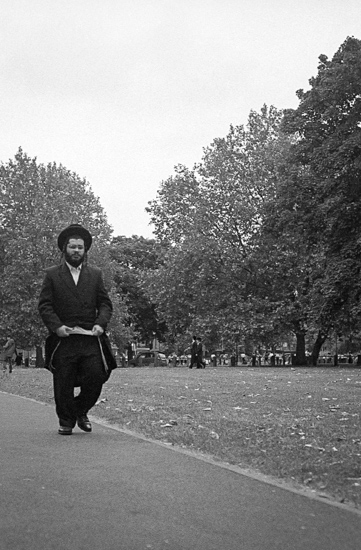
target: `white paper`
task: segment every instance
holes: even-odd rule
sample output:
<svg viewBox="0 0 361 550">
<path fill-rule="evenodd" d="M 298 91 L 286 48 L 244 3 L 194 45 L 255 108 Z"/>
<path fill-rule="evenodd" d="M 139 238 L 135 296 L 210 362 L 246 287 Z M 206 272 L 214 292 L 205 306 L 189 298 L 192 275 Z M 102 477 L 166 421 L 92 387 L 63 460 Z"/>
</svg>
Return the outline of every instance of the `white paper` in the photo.
<svg viewBox="0 0 361 550">
<path fill-rule="evenodd" d="M 78 334 L 91 336 L 95 336 L 95 335 L 91 330 L 87 330 L 82 328 L 78 326 L 74 327 L 69 331 L 69 334 Z"/>
</svg>

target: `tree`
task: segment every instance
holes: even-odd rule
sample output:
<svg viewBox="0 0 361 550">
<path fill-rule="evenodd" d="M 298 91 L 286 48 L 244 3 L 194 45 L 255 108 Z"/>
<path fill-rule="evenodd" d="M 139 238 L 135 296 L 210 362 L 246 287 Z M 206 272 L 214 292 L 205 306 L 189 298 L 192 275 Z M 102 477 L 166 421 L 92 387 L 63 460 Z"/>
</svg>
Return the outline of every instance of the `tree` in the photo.
<svg viewBox="0 0 361 550">
<path fill-rule="evenodd" d="M 282 122 L 282 113 L 273 108 L 263 108 L 260 114 L 251 112 L 247 127 L 232 127 L 226 138 L 217 139 L 205 150 L 202 162 L 191 170 L 178 165 L 175 175 L 162 183 L 157 199 L 149 204 L 149 211 L 159 239 L 169 245 L 165 264 L 152 274 L 150 289 L 161 313 L 174 331 L 190 330 L 194 323 L 207 326 L 209 317 L 201 304 L 207 302 L 210 316 L 223 322 L 222 330 L 232 334 L 240 324 L 249 339 L 256 335 L 268 345 L 280 339 L 288 330 L 296 333 L 298 362 L 305 362 L 305 334 L 315 334 L 313 361 L 317 360 L 321 346 L 332 331 L 360 332 L 361 260 L 361 230 L 358 219 L 360 209 L 361 131 L 361 42 L 348 37 L 330 62 L 325 55 L 320 56 L 318 75 L 310 80 L 311 90 L 296 92 L 301 102 L 297 109 L 285 111 Z"/>
<path fill-rule="evenodd" d="M 299 231 L 312 254 L 322 260 L 322 272 L 317 269 L 312 288 L 312 312 L 314 320 L 319 326 L 319 336 L 317 346 L 328 333 L 336 327 L 345 330 L 351 326 L 356 330 L 360 322 L 360 311 L 361 228 L 358 220 L 361 204 L 360 184 L 361 178 L 361 41 L 349 36 L 330 61 L 325 55 L 319 56 L 318 75 L 310 80 L 310 90 L 297 92 L 300 102 L 298 109 L 286 111 L 282 125 L 283 132 L 296 139 L 287 160 L 281 193 L 283 210 L 287 212 L 295 228 L 295 219 L 299 220 Z"/>
<path fill-rule="evenodd" d="M 115 266 L 115 284 L 119 294 L 123 296 L 128 309 L 127 324 L 132 329 L 132 334 L 138 335 L 141 340 L 153 340 L 155 336 L 158 340 L 163 341 L 167 328 L 164 322 L 158 319 L 155 306 L 148 297 L 142 287 L 142 275 L 151 272 L 161 265 L 163 252 L 162 247 L 154 240 L 136 236 L 129 238 L 122 236 L 118 236 L 111 241 L 110 254 Z"/>
<path fill-rule="evenodd" d="M 259 113 L 251 112 L 247 127 L 231 127 L 226 138 L 217 139 L 206 149 L 201 163 L 192 170 L 178 165 L 175 175 L 162 183 L 157 199 L 151 202 L 148 209 L 158 238 L 169 245 L 164 266 L 153 273 L 150 286 L 153 300 L 157 302 L 160 313 L 167 319 L 167 323 L 174 333 L 191 329 L 201 323 L 205 331 L 213 332 L 213 324 L 206 322 L 209 318 L 220 322 L 220 332 L 232 335 L 242 327 L 242 333 L 249 335 L 262 327 L 264 337 L 269 339 L 272 328 L 266 316 L 269 307 L 255 307 L 254 300 L 260 298 L 253 290 L 258 287 L 265 288 L 263 267 L 252 261 L 252 252 L 268 203 L 275 193 L 278 161 L 289 146 L 289 138 L 279 134 L 279 127 L 282 114 L 273 107 L 269 109 L 265 105 Z"/>
<path fill-rule="evenodd" d="M 44 268 L 59 262 L 60 255 L 57 246 L 57 237 L 61 229 L 72 223 L 81 223 L 88 228 L 95 237 L 94 244 L 89 253 L 91 261 L 103 268 L 106 285 L 110 291 L 113 284 L 114 270 L 108 254 L 111 230 L 99 201 L 94 195 L 88 183 L 62 166 L 58 166 L 54 163 L 45 166 L 27 156 L 20 147 L 14 159 L 0 166 L 0 249 L 3 261 L 2 266 L 2 283 L 0 291 L 1 319 L 1 329 L 2 335 L 8 328 L 15 337 L 19 347 L 30 347 L 40 344 L 44 339 L 45 331 L 37 312 L 37 301 L 43 278 Z M 124 303 L 117 297 L 114 305 L 116 312 L 111 329 L 115 339 L 122 332 L 121 320 L 125 313 Z"/>
<path fill-rule="evenodd" d="M 278 130 L 283 113 L 272 107 L 263 106 L 260 113 L 251 111 L 246 129 L 242 126 L 231 127 L 226 138 L 218 138 L 206 149 L 201 163 L 190 170 L 180 165 L 175 168 L 176 175 L 161 183 L 156 200 L 149 202 L 148 210 L 155 228 L 155 233 L 159 239 L 177 245 L 190 235 L 202 235 L 237 250 L 240 255 L 244 252 L 250 237 L 256 232 L 261 220 L 263 206 L 274 193 L 276 180 L 276 168 L 279 156 L 283 155 L 289 140 L 281 135 Z"/>
</svg>

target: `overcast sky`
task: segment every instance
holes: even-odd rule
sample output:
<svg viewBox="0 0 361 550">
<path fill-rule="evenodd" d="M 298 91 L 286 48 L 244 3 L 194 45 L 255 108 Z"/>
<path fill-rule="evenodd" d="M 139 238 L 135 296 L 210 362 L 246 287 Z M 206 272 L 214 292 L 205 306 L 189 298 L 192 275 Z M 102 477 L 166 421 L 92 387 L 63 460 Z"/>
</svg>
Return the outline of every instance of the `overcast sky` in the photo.
<svg viewBox="0 0 361 550">
<path fill-rule="evenodd" d="M 106 212 L 116 235 L 152 237 L 152 233 L 145 207 L 156 195 L 161 182 L 173 174 L 175 165 L 184 164 L 190 168 L 202 158 L 203 149 L 216 138 L 227 135 L 230 125 L 246 124 L 250 110 L 259 111 L 264 103 L 280 108 L 297 107 L 296 90 L 309 88 L 308 79 L 317 74 L 318 56 L 324 54 L 331 58 L 348 35 L 361 39 L 361 0 L 0 0 L 0 161 L 6 163 L 20 147 L 30 156 L 45 164 L 55 161 L 88 180 Z"/>
</svg>

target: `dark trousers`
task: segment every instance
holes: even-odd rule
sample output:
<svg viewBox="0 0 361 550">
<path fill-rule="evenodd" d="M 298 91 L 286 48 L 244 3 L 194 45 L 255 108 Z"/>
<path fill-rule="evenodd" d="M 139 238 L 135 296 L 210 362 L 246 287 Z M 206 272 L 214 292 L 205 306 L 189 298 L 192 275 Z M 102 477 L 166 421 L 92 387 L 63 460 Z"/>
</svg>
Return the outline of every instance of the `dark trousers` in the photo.
<svg viewBox="0 0 361 550">
<path fill-rule="evenodd" d="M 72 335 L 62 339 L 59 347 L 56 351 L 53 360 L 54 371 L 53 375 L 54 395 L 57 415 L 61 426 L 75 427 L 76 418 L 86 413 L 93 407 L 100 396 L 103 384 L 106 378 L 97 337 L 78 335 Z M 74 388 L 80 385 L 80 392 L 75 396 Z"/>
<path fill-rule="evenodd" d="M 202 354 L 198 354 L 197 357 L 197 368 L 205 368 L 205 364 L 203 360 L 203 356 Z"/>
<path fill-rule="evenodd" d="M 12 357 L 6 357 L 6 363 L 8 364 L 9 372 L 10 373 L 12 373 L 12 366 L 13 360 L 12 362 Z M 6 368 L 4 365 L 4 370 L 6 370 Z"/>
</svg>

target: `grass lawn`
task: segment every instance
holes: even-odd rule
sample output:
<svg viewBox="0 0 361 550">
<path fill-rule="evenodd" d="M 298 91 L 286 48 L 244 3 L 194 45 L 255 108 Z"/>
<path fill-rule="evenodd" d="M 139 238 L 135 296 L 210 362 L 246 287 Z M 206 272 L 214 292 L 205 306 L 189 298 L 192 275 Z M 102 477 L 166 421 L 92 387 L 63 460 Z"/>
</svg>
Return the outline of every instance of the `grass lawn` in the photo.
<svg viewBox="0 0 361 550">
<path fill-rule="evenodd" d="M 361 507 L 361 432 L 360 421 L 361 369 L 333 368 L 221 367 L 191 370 L 185 367 L 171 368 L 135 368 L 117 369 L 106 384 L 98 404 L 91 410 L 91 414 L 153 439 L 196 451 L 231 464 L 262 473 L 312 491 L 321 496 Z M 40 369 L 15 369 L 11 375 L 0 376 L 0 390 L 33 398 L 43 402 L 52 403 L 52 378 L 50 372 Z M 58 423 L 54 417 L 54 430 Z"/>
</svg>

